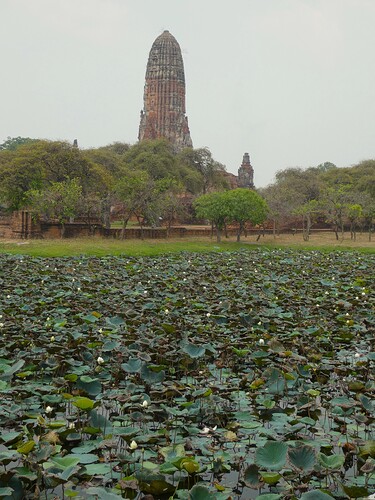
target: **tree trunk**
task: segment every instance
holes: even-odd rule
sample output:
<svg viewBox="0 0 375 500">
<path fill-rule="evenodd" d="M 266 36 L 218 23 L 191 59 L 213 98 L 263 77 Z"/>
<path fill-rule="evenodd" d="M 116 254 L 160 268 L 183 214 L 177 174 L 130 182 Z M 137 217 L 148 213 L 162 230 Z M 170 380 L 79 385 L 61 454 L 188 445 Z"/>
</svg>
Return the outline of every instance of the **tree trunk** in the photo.
<svg viewBox="0 0 375 500">
<path fill-rule="evenodd" d="M 237 242 L 240 242 L 240 238 L 243 228 L 243 224 L 244 223 L 240 222 L 239 227 L 237 234 Z"/>
<path fill-rule="evenodd" d="M 221 241 L 221 228 L 217 227 L 216 229 L 217 241 L 219 244 Z"/>
<path fill-rule="evenodd" d="M 60 236 L 62 240 L 65 236 L 65 233 L 66 227 L 64 222 L 61 222 L 61 227 Z"/>
<path fill-rule="evenodd" d="M 123 219 L 123 224 L 121 234 L 121 239 L 125 240 L 126 227 L 129 219 Z"/>
</svg>

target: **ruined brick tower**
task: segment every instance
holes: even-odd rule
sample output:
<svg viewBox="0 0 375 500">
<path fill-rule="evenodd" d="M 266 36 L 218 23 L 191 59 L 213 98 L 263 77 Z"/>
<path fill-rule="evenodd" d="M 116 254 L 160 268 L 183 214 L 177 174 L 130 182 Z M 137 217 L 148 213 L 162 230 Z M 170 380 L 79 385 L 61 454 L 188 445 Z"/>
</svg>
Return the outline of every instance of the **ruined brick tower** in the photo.
<svg viewBox="0 0 375 500">
<path fill-rule="evenodd" d="M 254 181 L 253 183 L 254 171 L 252 166 L 251 166 L 249 154 L 245 153 L 243 156 L 243 160 L 241 165 L 238 171 L 238 187 L 243 188 L 254 188 Z"/>
<path fill-rule="evenodd" d="M 185 106 L 185 79 L 183 61 L 180 47 L 177 41 L 168 31 L 164 31 L 154 42 L 150 51 L 147 65 L 144 92 L 144 108 L 141 112 L 141 116 L 138 139 L 141 141 L 147 139 L 167 138 L 174 146 L 177 152 L 186 147 L 192 147 L 192 142 L 188 125 Z"/>
</svg>

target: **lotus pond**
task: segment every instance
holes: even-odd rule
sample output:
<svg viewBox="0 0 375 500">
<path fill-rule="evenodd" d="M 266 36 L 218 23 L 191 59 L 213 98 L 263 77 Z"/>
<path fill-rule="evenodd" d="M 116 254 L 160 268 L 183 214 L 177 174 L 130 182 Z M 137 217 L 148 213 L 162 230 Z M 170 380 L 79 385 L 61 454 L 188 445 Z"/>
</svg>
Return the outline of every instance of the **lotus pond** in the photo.
<svg viewBox="0 0 375 500">
<path fill-rule="evenodd" d="M 1 255 L 0 343 L 0 498 L 25 499 L 33 498 L 168 499 L 321 499 L 366 498 L 375 491 L 374 372 L 375 295 L 373 291 L 375 256 L 348 252 L 333 252 L 247 249 L 233 252 L 199 254 L 187 253 L 156 257 L 49 258 Z"/>
</svg>

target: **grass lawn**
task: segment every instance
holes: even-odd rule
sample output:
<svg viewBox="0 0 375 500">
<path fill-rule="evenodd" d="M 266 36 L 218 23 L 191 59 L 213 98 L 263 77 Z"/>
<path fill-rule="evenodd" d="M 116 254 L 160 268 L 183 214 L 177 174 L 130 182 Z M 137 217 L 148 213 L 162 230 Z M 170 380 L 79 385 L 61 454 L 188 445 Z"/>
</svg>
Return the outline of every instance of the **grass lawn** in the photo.
<svg viewBox="0 0 375 500">
<path fill-rule="evenodd" d="M 37 240 L 0 240 L 0 253 L 20 254 L 45 257 L 54 257 L 84 255 L 100 256 L 109 255 L 151 256 L 184 251 L 198 252 L 229 251 L 241 248 L 265 247 L 269 248 L 290 247 L 298 250 L 309 249 L 318 249 L 327 251 L 344 250 L 354 250 L 366 253 L 375 253 L 375 240 L 369 243 L 367 234 L 357 234 L 357 241 L 352 241 L 348 232 L 342 241 L 336 241 L 334 233 L 313 233 L 309 241 L 304 243 L 301 235 L 280 235 L 275 238 L 271 235 L 262 236 L 257 243 L 256 236 L 243 237 L 240 243 L 236 242 L 234 237 L 224 238 L 221 243 L 217 243 L 215 238 L 211 239 L 203 237 L 134 240 L 119 240 L 99 238 L 89 238 Z"/>
</svg>

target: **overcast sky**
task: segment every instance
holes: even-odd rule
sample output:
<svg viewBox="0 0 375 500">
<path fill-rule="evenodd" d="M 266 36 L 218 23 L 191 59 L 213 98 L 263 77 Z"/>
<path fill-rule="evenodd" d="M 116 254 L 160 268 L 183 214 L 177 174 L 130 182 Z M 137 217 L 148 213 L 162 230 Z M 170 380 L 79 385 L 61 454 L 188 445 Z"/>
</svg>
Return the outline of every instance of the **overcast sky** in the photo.
<svg viewBox="0 0 375 500">
<path fill-rule="evenodd" d="M 348 166 L 375 156 L 375 0 L 32 0 L 0 0 L 0 42 L 2 50 L 0 84 L 0 142 L 11 136 L 68 140 L 77 138 L 81 148 L 96 147 L 116 141 L 135 143 L 137 139 L 147 59 L 153 40 L 167 28 L 180 44 L 184 60 L 187 89 L 187 112 L 194 148 L 208 146 L 216 160 L 225 164 L 228 171 L 236 173 L 244 152 L 249 152 L 255 175 L 255 186 L 264 186 L 271 182 L 277 170 L 297 166 L 306 167 L 329 161 L 339 166 Z"/>
</svg>

